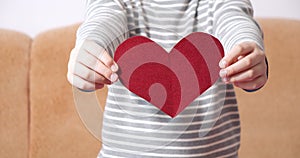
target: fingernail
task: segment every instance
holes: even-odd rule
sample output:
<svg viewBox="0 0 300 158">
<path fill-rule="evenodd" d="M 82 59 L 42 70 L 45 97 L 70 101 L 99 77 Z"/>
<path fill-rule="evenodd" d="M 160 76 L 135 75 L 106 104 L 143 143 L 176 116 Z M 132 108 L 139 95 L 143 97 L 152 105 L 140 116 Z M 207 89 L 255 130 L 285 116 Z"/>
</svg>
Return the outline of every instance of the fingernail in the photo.
<svg viewBox="0 0 300 158">
<path fill-rule="evenodd" d="M 114 72 L 116 72 L 118 69 L 117 65 L 113 64 L 111 67 L 111 70 Z"/>
<path fill-rule="evenodd" d="M 219 72 L 220 77 L 224 78 L 225 77 L 227 76 L 227 71 L 224 69 L 220 70 L 220 74 Z"/>
<path fill-rule="evenodd" d="M 226 83 L 230 82 L 229 81 L 229 78 L 225 77 L 226 78 L 222 78 L 222 81 Z"/>
<path fill-rule="evenodd" d="M 221 60 L 219 63 L 219 67 L 221 68 L 225 68 L 226 66 L 226 61 L 225 60 Z"/>
<path fill-rule="evenodd" d="M 113 73 L 110 78 L 110 81 L 113 82 L 117 81 L 118 77 L 119 76 L 115 73 Z"/>
</svg>

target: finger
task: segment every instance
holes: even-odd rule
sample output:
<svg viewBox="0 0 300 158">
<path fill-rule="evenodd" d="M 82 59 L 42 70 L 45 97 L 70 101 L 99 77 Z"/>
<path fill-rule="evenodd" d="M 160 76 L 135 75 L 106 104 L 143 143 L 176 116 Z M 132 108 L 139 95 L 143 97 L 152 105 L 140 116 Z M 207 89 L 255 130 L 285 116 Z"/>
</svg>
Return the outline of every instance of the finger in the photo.
<svg viewBox="0 0 300 158">
<path fill-rule="evenodd" d="M 102 75 L 107 79 L 111 81 L 112 82 L 116 82 L 118 80 L 118 76 L 117 73 L 114 72 L 110 69 L 105 66 L 107 65 L 105 65 L 101 62 L 97 62 L 97 63 L 94 69 L 96 71 Z"/>
<path fill-rule="evenodd" d="M 238 61 L 229 66 L 224 69 L 223 68 L 220 72 L 220 76 L 223 77 L 231 77 L 231 76 L 247 70 L 262 62 L 264 62 L 264 55 L 265 54 L 257 52 L 260 50 L 256 49 L 251 53 L 246 56 L 242 57 L 240 56 Z"/>
<path fill-rule="evenodd" d="M 227 53 L 219 63 L 220 68 L 225 68 L 230 65 L 236 61 L 237 61 L 240 56 L 245 56 L 251 52 L 253 51 L 256 46 L 255 43 L 251 42 L 245 42 L 240 44 L 239 44 L 235 46 L 234 47 L 231 51 Z"/>
<path fill-rule="evenodd" d="M 83 65 L 79 63 L 77 64 L 75 69 L 76 69 L 73 74 L 76 75 L 89 82 L 99 84 L 111 84 L 111 81 L 110 81 L 104 77 L 93 70 L 90 69 L 84 65 Z"/>
<path fill-rule="evenodd" d="M 262 87 L 266 82 L 266 80 L 267 80 L 265 75 L 261 75 L 263 76 L 260 76 L 256 78 L 251 81 L 239 82 L 234 82 L 233 84 L 238 87 L 246 90 L 254 90 Z"/>
<path fill-rule="evenodd" d="M 78 54 L 79 51 L 76 47 L 72 49 L 70 53 L 69 61 L 75 61 L 76 58 Z"/>
<path fill-rule="evenodd" d="M 238 82 L 242 82 L 251 81 L 255 79 L 259 76 L 263 75 L 262 69 L 263 71 L 263 65 L 259 64 L 258 64 L 256 65 L 250 69 L 247 70 L 239 73 L 230 77 L 229 80 L 229 82 L 233 82 L 231 83 Z"/>
<path fill-rule="evenodd" d="M 78 62 L 92 70 L 93 70 L 104 77 L 112 82 L 113 82 L 117 81 L 118 77 L 116 73 L 115 73 L 109 68 L 96 58 L 92 55 L 89 53 L 85 52 L 81 52 L 78 56 Z"/>
<path fill-rule="evenodd" d="M 70 73 L 68 73 L 67 77 L 69 82 L 74 86 L 77 88 L 78 88 L 85 91 L 91 91 L 103 88 L 105 86 L 102 84 L 95 84 L 87 81 L 78 76 L 74 75 Z"/>
<path fill-rule="evenodd" d="M 112 70 L 110 71 L 116 72 L 118 71 L 118 67 L 116 63 L 114 62 L 112 57 L 110 56 L 108 52 L 96 43 L 88 40 L 88 41 L 85 42 L 85 47 L 84 47 L 86 51 L 94 56 L 99 60 L 105 65 L 109 68 Z"/>
</svg>

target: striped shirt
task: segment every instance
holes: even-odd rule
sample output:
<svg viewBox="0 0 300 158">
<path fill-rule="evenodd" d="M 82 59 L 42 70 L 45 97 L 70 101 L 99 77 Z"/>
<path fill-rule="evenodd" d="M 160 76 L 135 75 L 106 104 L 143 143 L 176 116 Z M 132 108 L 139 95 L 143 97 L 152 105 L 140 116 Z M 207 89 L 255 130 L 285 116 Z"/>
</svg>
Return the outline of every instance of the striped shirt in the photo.
<svg viewBox="0 0 300 158">
<path fill-rule="evenodd" d="M 183 158 L 238 157 L 238 151 L 240 143 L 240 126 L 238 109 L 233 86 L 219 80 L 203 94 L 197 98 L 178 115 L 173 119 L 143 99 L 132 93 L 119 82 L 110 85 L 104 115 L 102 134 L 102 148 L 98 156 L 99 158 L 118 157 L 124 157 L 133 158 L 137 157 L 148 158 L 169 158 L 174 157 Z M 159 44 L 168 51 L 183 37 L 193 32 L 205 32 L 213 35 L 219 39 L 223 45 L 226 53 L 236 44 L 246 41 L 254 41 L 263 49 L 262 31 L 252 17 L 253 13 L 251 3 L 247 0 L 86 0 L 86 19 L 77 31 L 77 43 L 85 39 L 93 40 L 106 49 L 113 56 L 118 45 L 130 36 L 141 35 L 148 37 Z"/>
</svg>

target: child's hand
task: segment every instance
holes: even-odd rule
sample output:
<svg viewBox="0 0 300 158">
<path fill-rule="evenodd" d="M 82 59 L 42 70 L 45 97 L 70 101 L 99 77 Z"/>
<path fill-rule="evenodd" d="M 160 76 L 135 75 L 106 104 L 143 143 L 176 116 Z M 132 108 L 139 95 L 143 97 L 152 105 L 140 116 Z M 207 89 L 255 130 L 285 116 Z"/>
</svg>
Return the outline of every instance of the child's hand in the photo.
<svg viewBox="0 0 300 158">
<path fill-rule="evenodd" d="M 258 47 L 256 43 L 252 42 L 245 42 L 236 46 L 220 61 L 219 65 L 221 69 L 220 76 L 224 82 L 228 83 L 232 83 L 236 86 L 246 90 L 252 90 L 260 88 L 266 83 L 267 79 L 267 72 L 266 74 L 267 64 L 264 58 L 266 58 L 264 52 Z"/>
<path fill-rule="evenodd" d="M 104 84 L 110 84 L 118 80 L 118 75 L 115 73 L 118 69 L 118 67 L 109 54 L 100 46 L 95 42 L 88 40 L 86 40 L 80 44 L 71 51 L 70 57 L 68 65 L 68 70 L 67 77 L 69 82 L 74 86 L 82 90 L 90 91 L 103 88 Z"/>
</svg>

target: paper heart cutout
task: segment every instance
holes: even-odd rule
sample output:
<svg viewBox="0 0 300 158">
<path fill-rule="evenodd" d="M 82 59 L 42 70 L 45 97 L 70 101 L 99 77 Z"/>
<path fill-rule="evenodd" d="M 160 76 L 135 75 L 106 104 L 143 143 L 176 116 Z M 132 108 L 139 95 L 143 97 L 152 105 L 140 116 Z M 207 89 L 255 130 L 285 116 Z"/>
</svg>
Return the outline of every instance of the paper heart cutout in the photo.
<svg viewBox="0 0 300 158">
<path fill-rule="evenodd" d="M 128 39 L 121 44 L 120 44 L 115 53 L 114 58 L 120 68 L 119 74 L 119 78 L 123 85 L 129 89 L 130 91 L 143 98 L 170 116 L 174 117 L 184 110 L 189 104 L 215 83 L 219 77 L 219 73 L 220 69 L 218 64 L 224 55 L 224 51 L 221 43 L 214 36 L 201 32 L 195 32 L 187 36 L 178 42 L 168 54 L 163 48 L 153 41 L 143 36 L 135 36 Z"/>
</svg>

